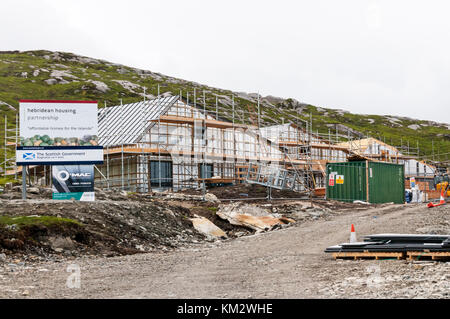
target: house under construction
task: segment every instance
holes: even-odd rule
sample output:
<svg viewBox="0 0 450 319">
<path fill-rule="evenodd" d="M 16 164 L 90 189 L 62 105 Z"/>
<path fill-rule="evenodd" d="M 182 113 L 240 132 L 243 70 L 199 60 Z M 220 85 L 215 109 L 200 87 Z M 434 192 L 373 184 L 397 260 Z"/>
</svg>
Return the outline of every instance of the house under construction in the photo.
<svg viewBox="0 0 450 319">
<path fill-rule="evenodd" d="M 97 167 L 96 185 L 103 187 L 123 188 L 131 191 L 146 192 L 150 190 L 172 189 L 177 190 L 205 185 L 221 185 L 245 182 L 254 183 L 281 189 L 290 189 L 298 191 L 310 191 L 315 188 L 324 187 L 325 162 L 330 161 L 345 161 L 349 153 L 348 149 L 330 143 L 298 125 L 291 123 L 261 127 L 260 125 L 240 124 L 233 121 L 220 120 L 220 111 L 209 112 L 188 104 L 177 96 L 168 96 L 146 101 L 99 109 L 99 143 L 104 146 L 105 163 Z"/>
<path fill-rule="evenodd" d="M 96 166 L 95 182 L 97 187 L 121 189 L 136 192 L 169 189 L 175 191 L 183 189 L 235 184 L 244 182 L 262 185 L 278 189 L 287 189 L 310 194 L 313 190 L 324 189 L 326 179 L 326 162 L 343 162 L 353 158 L 374 161 L 385 161 L 405 164 L 405 176 L 420 175 L 423 169 L 424 178 L 434 174 L 433 166 L 419 162 L 409 155 L 404 155 L 396 148 L 372 138 L 354 140 L 349 137 L 342 143 L 342 136 L 327 134 L 312 133 L 312 122 L 301 120 L 268 126 L 261 124 L 259 105 L 256 112 L 247 112 L 233 109 L 218 107 L 196 106 L 195 91 L 193 103 L 189 103 L 189 97 L 167 95 L 134 103 L 101 108 L 98 113 L 99 133 L 99 144 L 104 147 L 104 164 Z M 50 168 L 43 166 L 29 166 L 29 180 L 41 180 L 41 184 L 51 185 Z M 17 126 L 8 143 L 5 131 L 5 143 L 15 146 L 17 141 Z M 22 168 L 13 166 L 7 174 L 18 174 Z"/>
</svg>

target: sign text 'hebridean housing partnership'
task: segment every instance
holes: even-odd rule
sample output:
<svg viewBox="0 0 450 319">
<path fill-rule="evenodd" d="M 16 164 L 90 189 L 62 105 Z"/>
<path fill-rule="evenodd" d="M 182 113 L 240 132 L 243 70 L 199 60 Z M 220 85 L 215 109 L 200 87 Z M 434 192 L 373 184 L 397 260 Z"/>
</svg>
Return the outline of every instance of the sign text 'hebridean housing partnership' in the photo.
<svg viewBox="0 0 450 319">
<path fill-rule="evenodd" d="M 97 101 L 52 101 L 30 100 L 20 100 L 20 140 L 16 152 L 16 159 L 17 165 L 42 165 L 65 164 L 103 164 L 103 149 L 98 142 Z"/>
</svg>

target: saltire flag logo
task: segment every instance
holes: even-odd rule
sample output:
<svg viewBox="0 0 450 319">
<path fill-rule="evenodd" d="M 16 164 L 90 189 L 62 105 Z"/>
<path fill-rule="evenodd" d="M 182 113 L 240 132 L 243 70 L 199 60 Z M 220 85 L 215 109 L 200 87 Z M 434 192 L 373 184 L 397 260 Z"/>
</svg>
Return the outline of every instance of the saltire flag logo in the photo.
<svg viewBox="0 0 450 319">
<path fill-rule="evenodd" d="M 36 157 L 35 153 L 24 153 L 23 155 L 23 159 L 26 160 L 32 160 L 36 158 Z"/>
</svg>

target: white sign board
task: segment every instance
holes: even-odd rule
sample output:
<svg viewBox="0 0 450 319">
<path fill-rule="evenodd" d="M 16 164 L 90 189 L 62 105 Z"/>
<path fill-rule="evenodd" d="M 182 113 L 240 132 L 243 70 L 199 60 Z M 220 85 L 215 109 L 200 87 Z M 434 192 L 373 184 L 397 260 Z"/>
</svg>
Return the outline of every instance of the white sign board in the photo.
<svg viewBox="0 0 450 319">
<path fill-rule="evenodd" d="M 42 165 L 65 164 L 99 164 L 103 162 L 103 148 L 98 143 L 97 101 L 54 101 L 20 100 L 20 144 L 17 148 L 16 155 L 17 165 L 28 165 L 33 164 Z"/>
<path fill-rule="evenodd" d="M 48 163 L 70 164 L 77 163 L 90 163 L 102 161 L 103 157 L 103 148 L 88 148 L 56 147 L 56 149 L 52 150 L 47 147 L 40 149 L 31 149 L 25 147 L 25 149 L 17 149 L 16 152 L 17 162 L 25 163 L 21 165 L 53 165 Z M 40 164 L 45 163 L 47 164 Z"/>
</svg>

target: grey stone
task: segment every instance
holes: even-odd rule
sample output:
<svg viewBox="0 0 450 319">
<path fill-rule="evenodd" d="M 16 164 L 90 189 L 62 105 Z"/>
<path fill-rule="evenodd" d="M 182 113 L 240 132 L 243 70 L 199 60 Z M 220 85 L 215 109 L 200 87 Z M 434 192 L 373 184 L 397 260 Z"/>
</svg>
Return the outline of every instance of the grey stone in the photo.
<svg viewBox="0 0 450 319">
<path fill-rule="evenodd" d="M 27 187 L 27 192 L 33 194 L 39 194 L 40 192 L 39 188 L 35 187 L 29 187 L 28 189 Z"/>
<path fill-rule="evenodd" d="M 95 85 L 97 90 L 103 93 L 106 93 L 109 89 L 109 88 L 104 82 L 98 81 L 89 80 L 87 81 Z"/>
<path fill-rule="evenodd" d="M 43 82 L 47 83 L 49 85 L 54 85 L 58 83 L 59 82 L 55 79 L 48 79 Z"/>
<path fill-rule="evenodd" d="M 416 130 L 421 128 L 421 126 L 416 124 L 411 124 L 413 125 L 410 125 L 407 127 L 413 130 Z"/>
<path fill-rule="evenodd" d="M 60 252 L 64 250 L 65 249 L 70 250 L 74 248 L 75 246 L 74 242 L 68 237 L 50 237 L 49 240 L 50 245 L 53 250 L 57 252 Z"/>
<path fill-rule="evenodd" d="M 117 72 L 120 74 L 124 74 L 129 73 L 129 71 L 122 67 L 122 68 L 117 69 Z"/>
</svg>

